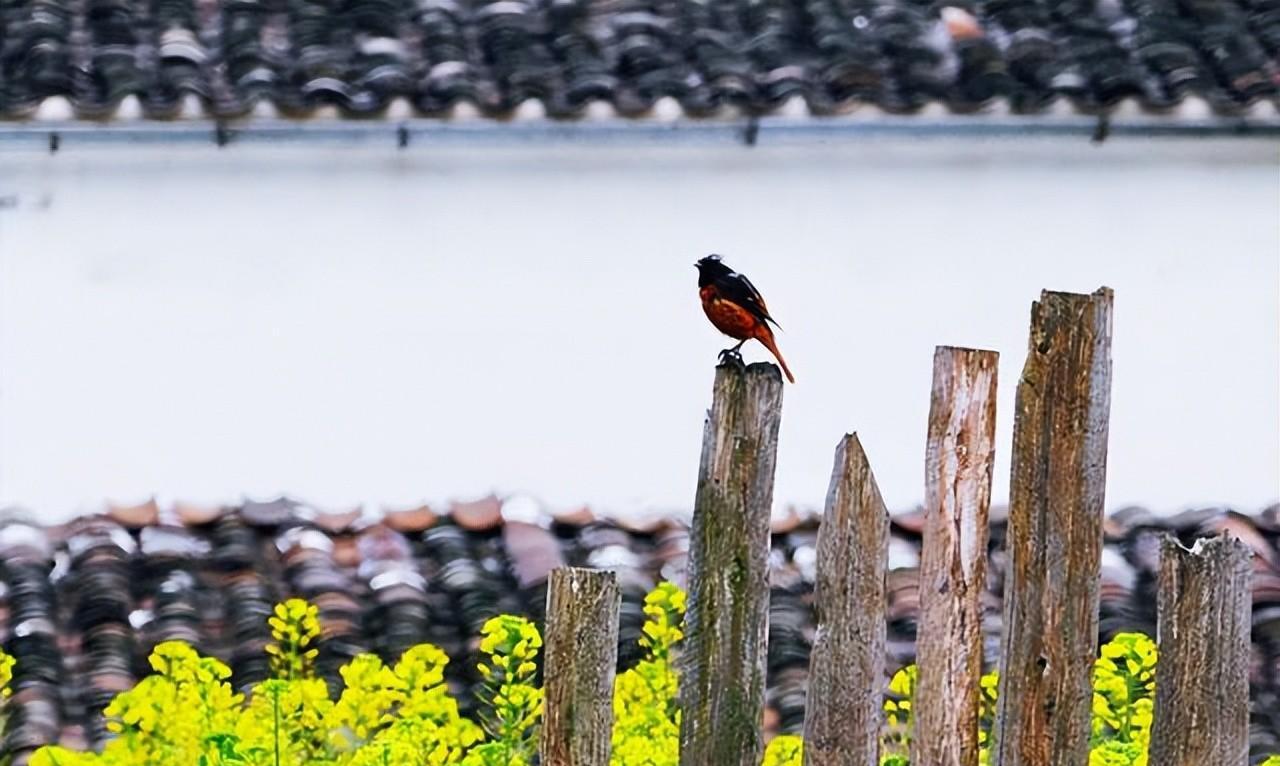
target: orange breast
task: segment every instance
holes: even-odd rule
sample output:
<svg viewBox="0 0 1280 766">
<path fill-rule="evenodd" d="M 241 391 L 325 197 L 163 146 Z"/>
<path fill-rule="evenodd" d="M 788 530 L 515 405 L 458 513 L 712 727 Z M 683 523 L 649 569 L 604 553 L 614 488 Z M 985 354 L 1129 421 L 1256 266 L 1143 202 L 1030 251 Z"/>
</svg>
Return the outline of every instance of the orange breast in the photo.
<svg viewBox="0 0 1280 766">
<path fill-rule="evenodd" d="M 713 325 L 723 333 L 735 339 L 744 340 L 755 336 L 759 320 L 746 309 L 730 301 L 720 298 L 714 287 L 708 286 L 699 291 L 705 313 Z"/>
</svg>

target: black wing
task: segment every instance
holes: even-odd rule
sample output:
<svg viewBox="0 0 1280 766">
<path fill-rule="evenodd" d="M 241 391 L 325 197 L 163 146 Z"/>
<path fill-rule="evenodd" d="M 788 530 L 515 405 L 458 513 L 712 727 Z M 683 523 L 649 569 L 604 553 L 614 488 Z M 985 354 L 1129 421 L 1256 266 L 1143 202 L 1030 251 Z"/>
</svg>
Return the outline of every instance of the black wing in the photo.
<svg viewBox="0 0 1280 766">
<path fill-rule="evenodd" d="M 765 301 L 759 292 L 746 276 L 736 272 L 732 272 L 716 280 L 716 286 L 721 296 L 748 309 L 752 314 L 762 321 L 770 322 L 781 327 L 769 314 Z"/>
</svg>

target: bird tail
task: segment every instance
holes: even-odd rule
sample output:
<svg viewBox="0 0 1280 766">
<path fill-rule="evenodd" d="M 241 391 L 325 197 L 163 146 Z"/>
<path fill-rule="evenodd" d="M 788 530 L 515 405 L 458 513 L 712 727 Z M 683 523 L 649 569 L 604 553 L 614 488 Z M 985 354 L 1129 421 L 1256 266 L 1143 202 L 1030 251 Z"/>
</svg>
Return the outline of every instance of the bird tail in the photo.
<svg viewBox="0 0 1280 766">
<path fill-rule="evenodd" d="M 757 333 L 757 338 L 773 355 L 781 366 L 783 372 L 790 383 L 795 384 L 795 379 L 782 355 L 778 349 L 771 330 L 765 325 L 763 325 L 763 332 Z"/>
</svg>

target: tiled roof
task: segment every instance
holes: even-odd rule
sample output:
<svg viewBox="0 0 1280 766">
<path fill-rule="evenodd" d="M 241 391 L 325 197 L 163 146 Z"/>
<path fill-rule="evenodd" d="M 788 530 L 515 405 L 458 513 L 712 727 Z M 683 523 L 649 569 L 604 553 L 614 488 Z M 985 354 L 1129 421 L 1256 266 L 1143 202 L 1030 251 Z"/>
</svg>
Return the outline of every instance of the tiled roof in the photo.
<svg viewBox="0 0 1280 766">
<path fill-rule="evenodd" d="M 1150 110 L 1169 110 L 1194 93 L 1221 115 L 1237 114 L 1263 100 L 1275 104 L 1280 83 L 1280 0 L 957 0 L 951 4 L 908 0 L 81 0 L 6 0 L 0 6 L 0 117 L 29 118 L 54 97 L 68 100 L 78 118 L 110 117 L 125 99 L 136 100 L 143 117 L 165 119 L 197 111 L 222 120 L 242 116 L 267 103 L 286 115 L 304 116 L 327 104 L 350 116 L 378 116 L 394 103 L 409 105 L 409 114 L 445 115 L 459 102 L 473 103 L 485 116 L 503 116 L 533 98 L 553 117 L 577 117 L 592 103 L 610 104 L 621 116 L 642 116 L 661 98 L 673 98 L 689 116 L 712 115 L 726 106 L 761 115 L 798 100 L 816 115 L 838 112 L 857 104 L 873 104 L 890 113 L 910 113 L 933 101 L 965 113 L 998 102 L 1014 113 L 1037 113 L 1062 98 L 1091 113 L 1130 98 Z"/>
<path fill-rule="evenodd" d="M 181 639 L 230 662 L 237 686 L 252 683 L 266 675 L 267 615 L 274 601 L 291 596 L 307 597 L 319 606 L 324 634 L 317 667 L 333 683 L 339 666 L 358 652 L 373 651 L 391 657 L 417 642 L 435 642 L 453 658 L 450 678 L 460 692 L 472 684 L 478 630 L 487 618 L 502 611 L 541 616 L 548 571 L 564 563 L 618 570 L 623 594 L 620 641 L 622 663 L 636 660 L 644 594 L 661 578 L 684 579 L 688 538 L 683 523 L 625 524 L 594 518 L 588 510 L 546 517 L 531 503 L 487 498 L 457 505 L 445 516 L 421 507 L 370 519 L 355 513 L 320 513 L 288 501 L 254 502 L 232 509 L 130 507 L 44 529 L 11 514 L 0 525 L 0 625 L 5 649 L 18 659 L 4 748 L 22 754 L 48 741 L 80 746 L 100 744 L 106 733 L 98 713 L 113 694 L 129 687 L 146 672 L 145 655 L 160 640 Z M 1101 638 L 1134 628 L 1154 635 L 1154 587 L 1160 536 L 1172 531 L 1185 541 L 1227 529 L 1255 550 L 1251 731 L 1254 753 L 1280 752 L 1280 506 L 1251 515 L 1209 508 L 1162 519 L 1140 509 L 1121 510 L 1106 521 L 1101 600 Z M 813 633 L 812 594 L 817 526 L 813 519 L 791 516 L 776 522 L 773 541 L 767 726 L 773 731 L 797 731 L 802 727 L 809 651 Z M 911 662 L 918 602 L 916 569 L 922 524 L 919 512 L 895 516 L 890 549 L 889 668 Z M 1002 585 L 1004 523 L 994 512 L 986 623 L 988 661 L 997 655 Z"/>
</svg>

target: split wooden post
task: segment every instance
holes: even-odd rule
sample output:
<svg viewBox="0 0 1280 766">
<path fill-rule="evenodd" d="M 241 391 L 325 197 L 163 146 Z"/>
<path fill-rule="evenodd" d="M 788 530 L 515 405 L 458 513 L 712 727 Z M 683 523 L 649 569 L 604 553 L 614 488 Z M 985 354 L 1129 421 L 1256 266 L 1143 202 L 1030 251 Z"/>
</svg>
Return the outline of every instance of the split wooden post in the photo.
<svg viewBox="0 0 1280 766">
<path fill-rule="evenodd" d="M 978 766 L 978 733 L 983 655 L 982 598 L 986 583 L 989 511 L 994 452 L 998 353 L 940 346 L 935 350 L 926 457 L 925 519 L 920 575 L 921 612 L 917 642 L 918 681 L 913 710 L 914 732 L 911 738 L 911 762 L 936 766 Z"/>
<path fill-rule="evenodd" d="M 1112 290 L 1103 288 L 1090 295 L 1044 291 L 1032 307 L 1029 349 L 1016 397 L 1007 542 L 1009 557 L 1004 601 L 1001 664 L 995 731 L 995 766 L 1086 766 L 1091 725 L 1092 671 L 1097 646 L 1103 512 L 1111 381 Z"/>
<path fill-rule="evenodd" d="M 817 543 L 815 599 L 817 628 L 810 660 L 809 687 L 806 701 L 803 760 L 805 766 L 879 766 L 886 635 L 886 586 L 889 516 L 857 434 L 848 434 L 839 442 Z"/>
<path fill-rule="evenodd" d="M 1158 662 L 1156 666 L 1156 696 L 1149 762 L 1163 766 L 1199 766 L 1203 764 L 1246 766 L 1249 756 L 1249 669 L 1250 657 L 1252 553 L 1248 546 L 1225 535 L 1200 540 L 1189 551 L 1170 536 L 1162 544 L 1158 592 Z"/>
<path fill-rule="evenodd" d="M 551 572 L 547 595 L 544 682 L 544 715 L 541 734 L 541 763 L 545 766 L 609 766 L 613 722 L 612 705 L 617 653 L 621 593 L 614 572 L 562 567 Z"/>
<path fill-rule="evenodd" d="M 783 385 L 777 366 L 760 363 L 744 368 L 733 363 L 717 366 L 711 408 L 706 420 L 690 541 L 686 634 L 681 655 L 680 699 L 682 712 L 679 762 L 684 766 L 758 766 L 763 756 L 763 722 L 769 589 L 770 518 Z"/>
</svg>

